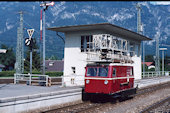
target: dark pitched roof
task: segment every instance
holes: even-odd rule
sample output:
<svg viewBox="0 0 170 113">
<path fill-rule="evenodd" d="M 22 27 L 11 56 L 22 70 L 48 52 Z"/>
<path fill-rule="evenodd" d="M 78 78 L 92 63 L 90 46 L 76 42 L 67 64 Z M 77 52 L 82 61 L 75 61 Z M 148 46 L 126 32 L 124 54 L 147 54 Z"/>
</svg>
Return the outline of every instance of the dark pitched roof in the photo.
<svg viewBox="0 0 170 113">
<path fill-rule="evenodd" d="M 152 40 L 152 39 L 137 33 L 121 27 L 108 23 L 96 23 L 98 24 L 94 24 L 80 25 L 68 26 L 56 27 L 52 27 L 47 29 L 50 30 L 58 32 L 65 32 L 63 33 L 68 32 L 80 31 L 93 30 L 103 30 L 108 32 L 112 34 L 116 34 L 120 36 L 131 38 L 135 40 L 141 40 L 139 41 L 146 40 Z"/>
<path fill-rule="evenodd" d="M 46 71 L 52 71 L 59 72 L 63 72 L 64 66 L 64 61 L 60 60 L 46 60 L 45 63 L 46 67 Z"/>
</svg>

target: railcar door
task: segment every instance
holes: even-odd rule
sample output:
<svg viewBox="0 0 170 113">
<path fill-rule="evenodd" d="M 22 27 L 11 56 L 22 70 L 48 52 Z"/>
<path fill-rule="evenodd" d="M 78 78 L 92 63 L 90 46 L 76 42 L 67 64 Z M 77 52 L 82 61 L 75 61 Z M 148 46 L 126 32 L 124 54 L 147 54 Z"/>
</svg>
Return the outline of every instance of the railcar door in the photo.
<svg viewBox="0 0 170 113">
<path fill-rule="evenodd" d="M 129 88 L 133 88 L 134 81 L 133 68 L 134 67 L 127 67 L 127 78 L 128 76 L 127 80 L 129 83 L 128 89 Z"/>
<path fill-rule="evenodd" d="M 119 69 L 118 82 L 119 86 L 119 90 L 122 90 L 127 88 L 128 87 L 127 74 L 127 67 L 125 66 L 120 66 Z"/>
<path fill-rule="evenodd" d="M 111 77 L 113 81 L 112 82 L 112 88 L 111 88 L 113 93 L 119 90 L 118 85 L 117 77 L 118 73 L 117 66 L 114 66 L 110 69 L 112 70 L 111 73 Z"/>
</svg>

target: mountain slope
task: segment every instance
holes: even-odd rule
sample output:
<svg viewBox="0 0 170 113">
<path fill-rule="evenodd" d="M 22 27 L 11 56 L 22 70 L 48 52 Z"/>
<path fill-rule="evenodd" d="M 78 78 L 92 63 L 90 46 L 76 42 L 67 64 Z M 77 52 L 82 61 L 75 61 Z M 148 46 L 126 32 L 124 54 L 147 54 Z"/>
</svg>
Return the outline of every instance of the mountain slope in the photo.
<svg viewBox="0 0 170 113">
<path fill-rule="evenodd" d="M 135 7 L 136 2 L 119 2 L 113 1 L 103 2 L 55 2 L 55 6 L 50 6 L 46 12 L 46 27 L 53 27 L 71 25 L 90 24 L 108 22 L 133 31 L 137 32 L 137 11 Z M 19 15 L 17 12 L 21 10 L 24 11 L 24 37 L 29 37 L 25 29 L 34 28 L 35 30 L 33 37 L 37 38 L 38 45 L 40 41 L 40 35 L 39 31 L 40 23 L 40 2 L 0 2 L 0 44 L 4 43 L 12 47 L 16 48 L 17 32 L 17 28 L 19 25 Z M 149 2 L 142 2 L 142 22 L 144 26 L 144 35 L 153 39 L 152 41 L 146 42 L 146 54 L 150 54 L 155 55 L 155 36 L 159 36 L 160 41 L 160 47 L 164 47 L 161 44 L 170 44 L 170 5 L 154 5 Z M 50 31 L 46 30 L 46 55 L 49 56 L 54 55 L 60 57 L 58 58 L 63 58 L 64 45 L 61 39 L 57 37 L 55 32 Z M 170 56 L 170 51 L 166 53 Z"/>
</svg>

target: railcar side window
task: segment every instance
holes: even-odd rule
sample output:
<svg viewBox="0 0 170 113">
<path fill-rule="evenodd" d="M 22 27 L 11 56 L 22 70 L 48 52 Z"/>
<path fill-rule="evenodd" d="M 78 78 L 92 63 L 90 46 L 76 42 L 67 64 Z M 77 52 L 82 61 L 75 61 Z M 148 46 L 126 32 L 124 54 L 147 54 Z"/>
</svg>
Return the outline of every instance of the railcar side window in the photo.
<svg viewBox="0 0 170 113">
<path fill-rule="evenodd" d="M 88 68 L 87 72 L 87 76 L 96 76 L 97 74 L 97 68 Z"/>
<path fill-rule="evenodd" d="M 131 68 L 130 73 L 130 75 L 133 75 L 133 68 Z"/>
<path fill-rule="evenodd" d="M 116 75 L 116 68 L 113 68 L 113 72 L 112 76 L 115 77 Z"/>
<path fill-rule="evenodd" d="M 107 77 L 108 73 L 108 68 L 106 67 L 101 67 L 103 68 L 99 68 L 99 71 L 98 76 L 105 77 Z"/>
</svg>

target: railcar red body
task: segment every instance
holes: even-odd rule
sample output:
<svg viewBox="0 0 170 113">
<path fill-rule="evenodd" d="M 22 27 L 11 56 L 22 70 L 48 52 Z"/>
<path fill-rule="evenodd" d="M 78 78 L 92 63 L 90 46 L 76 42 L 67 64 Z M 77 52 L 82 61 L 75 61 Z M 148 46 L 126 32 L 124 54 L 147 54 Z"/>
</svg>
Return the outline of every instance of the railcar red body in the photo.
<svg viewBox="0 0 170 113">
<path fill-rule="evenodd" d="M 88 65 L 86 66 L 85 79 L 85 86 L 82 93 L 82 99 L 85 100 L 89 98 L 89 95 L 93 94 L 100 94 L 111 95 L 115 96 L 116 93 L 116 96 L 128 96 L 132 95 L 136 93 L 136 88 L 134 88 L 134 80 L 133 67 L 131 66 L 125 66 L 109 64 L 110 65 Z"/>
</svg>

